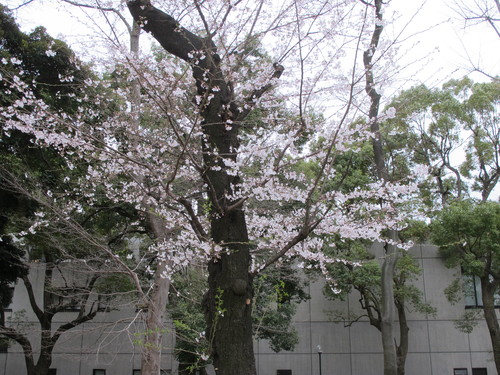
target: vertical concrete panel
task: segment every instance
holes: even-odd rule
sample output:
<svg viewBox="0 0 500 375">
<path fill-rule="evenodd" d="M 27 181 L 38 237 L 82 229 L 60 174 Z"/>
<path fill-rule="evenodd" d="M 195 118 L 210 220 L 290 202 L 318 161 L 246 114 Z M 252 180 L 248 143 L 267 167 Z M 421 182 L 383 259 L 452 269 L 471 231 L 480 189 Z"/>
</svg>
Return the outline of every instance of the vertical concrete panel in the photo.
<svg viewBox="0 0 500 375">
<path fill-rule="evenodd" d="M 438 258 L 427 258 L 422 261 L 424 273 L 426 301 L 434 306 L 437 310 L 435 319 L 441 320 L 458 319 L 463 312 L 462 308 L 457 307 L 461 304 L 451 305 L 446 298 L 444 291 L 460 273 L 458 269 L 449 269 L 445 267 L 442 261 Z"/>
<path fill-rule="evenodd" d="M 432 375 L 443 375 L 448 374 L 453 375 L 453 368 L 467 368 L 471 375 L 470 357 L 468 353 L 431 353 L 432 369 Z"/>
<path fill-rule="evenodd" d="M 405 371 L 405 375 L 431 375 L 431 359 L 429 353 L 408 353 L 406 361 Z M 442 375 L 448 375 L 447 373 Z"/>
<path fill-rule="evenodd" d="M 82 324 L 72 329 L 67 331 L 61 335 L 54 348 L 54 357 L 61 354 L 80 353 L 82 348 L 82 344 L 83 336 L 85 332 L 83 331 L 84 325 Z M 52 329 L 56 330 L 63 322 L 52 324 Z"/>
<path fill-rule="evenodd" d="M 347 305 L 344 301 L 340 301 L 328 299 L 324 296 L 324 281 L 318 280 L 319 281 L 312 282 L 310 286 L 310 293 L 311 299 L 309 300 L 310 306 L 310 320 L 314 322 L 321 321 L 328 321 L 332 319 L 332 314 L 341 313 L 339 314 L 347 315 Z"/>
<path fill-rule="evenodd" d="M 352 354 L 352 375 L 379 375 L 383 374 L 383 356 L 376 354 Z"/>
<path fill-rule="evenodd" d="M 351 374 L 351 364 L 350 355 L 346 354 L 333 354 L 323 353 L 321 356 L 321 375 L 346 375 Z M 319 357 L 317 353 L 314 355 L 313 353 L 312 360 L 313 365 L 312 368 L 312 375 L 320 375 L 319 366 Z M 296 375 L 295 371 L 292 375 Z M 300 372 L 296 374 L 301 375 Z"/>
<path fill-rule="evenodd" d="M 6 353 L 0 353 L 0 375 L 4 375 L 6 370 L 8 354 Z"/>
<path fill-rule="evenodd" d="M 469 335 L 470 344 L 470 348 L 472 352 L 476 352 L 481 351 L 488 352 L 492 351 L 492 348 L 490 336 L 486 323 L 484 320 L 478 322 L 478 324 Z"/>
<path fill-rule="evenodd" d="M 468 335 L 456 329 L 452 321 L 429 321 L 430 350 L 433 353 L 469 352 L 469 346 Z"/>
<path fill-rule="evenodd" d="M 418 353 L 425 353 L 430 351 L 430 347 L 428 326 L 427 321 L 408 321 L 409 330 L 409 352 Z"/>
<path fill-rule="evenodd" d="M 320 345 L 324 353 L 349 353 L 349 343 L 350 341 L 349 328 L 345 327 L 343 323 L 323 322 L 315 322 L 311 324 L 311 348 L 316 349 L 317 345 Z"/>
<path fill-rule="evenodd" d="M 24 355 L 20 353 L 9 353 L 7 358 L 7 362 L 5 367 L 5 375 L 23 375 L 27 373 L 25 362 Z"/>
<path fill-rule="evenodd" d="M 497 372 L 492 352 L 472 352 L 471 355 L 471 368 L 487 368 L 487 374 L 492 375 L 497 374 Z"/>
<path fill-rule="evenodd" d="M 351 353 L 382 353 L 382 349 L 381 336 L 380 332 L 374 327 L 369 324 L 369 322 L 358 322 L 353 324 L 350 328 L 351 342 Z"/>
</svg>

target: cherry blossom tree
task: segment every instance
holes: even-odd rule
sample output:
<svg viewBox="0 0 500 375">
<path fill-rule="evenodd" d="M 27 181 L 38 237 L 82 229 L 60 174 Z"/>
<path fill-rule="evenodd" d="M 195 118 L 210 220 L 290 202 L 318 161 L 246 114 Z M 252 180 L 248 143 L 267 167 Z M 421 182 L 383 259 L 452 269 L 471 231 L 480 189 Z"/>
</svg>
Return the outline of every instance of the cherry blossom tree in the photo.
<svg viewBox="0 0 500 375">
<path fill-rule="evenodd" d="M 394 207 L 407 200 L 417 190 L 411 176 L 396 183 L 385 178 L 382 153 L 376 158 L 380 180 L 346 193 L 328 186 L 336 174 L 335 157 L 348 150 L 356 150 L 362 141 L 373 138 L 377 150 L 378 124 L 394 113 L 378 113 L 380 95 L 375 89 L 374 74 L 384 70 L 383 59 L 392 44 L 383 45 L 381 56 L 374 61 L 382 29 L 381 2 L 349 1 L 285 1 L 270 7 L 262 2 L 216 1 L 152 5 L 148 0 L 137 0 L 126 3 L 134 21 L 163 47 L 145 55 L 124 48 L 108 71 L 112 71 L 110 82 L 123 102 L 121 113 L 105 118 L 83 105 L 75 114 L 65 115 L 50 109 L 43 100 L 31 95 L 35 84 L 21 83 L 15 74 L 1 78 L 18 99 L 12 105 L 3 108 L 0 114 L 5 132 L 15 130 L 34 135 L 36 145 L 55 147 L 70 164 L 69 154 L 87 162 L 85 174 L 74 177 L 77 194 L 91 206 L 97 202 L 96 192 L 102 192 L 111 202 L 126 202 L 136 209 L 154 239 L 147 253 L 151 255 L 153 280 L 144 313 L 148 323 L 142 369 L 146 375 L 159 373 L 163 317 L 172 273 L 193 262 L 207 265 L 209 274 L 208 291 L 203 300 L 211 346 L 202 356 L 211 357 L 218 374 L 255 374 L 252 333 L 253 280 L 257 274 L 285 258 L 301 257 L 315 261 L 332 283 L 325 264 L 338 261 L 322 254 L 324 234 L 353 239 L 383 240 L 389 248 L 384 274 L 389 281 L 400 241 L 394 234 L 405 219 L 405 211 Z M 382 330 L 386 343 L 393 335 L 393 298 L 385 297 L 389 302 L 383 314 Z M 368 107 L 362 86 L 365 81 L 372 108 L 368 109 L 371 129 L 354 120 Z M 305 162 L 315 166 L 307 174 L 298 166 Z M 132 280 L 138 280 L 132 269 L 127 268 Z M 359 60 L 365 45 L 364 62 Z M 125 267 L 117 253 L 116 260 Z M 103 245 L 103 251 L 113 252 Z"/>
</svg>

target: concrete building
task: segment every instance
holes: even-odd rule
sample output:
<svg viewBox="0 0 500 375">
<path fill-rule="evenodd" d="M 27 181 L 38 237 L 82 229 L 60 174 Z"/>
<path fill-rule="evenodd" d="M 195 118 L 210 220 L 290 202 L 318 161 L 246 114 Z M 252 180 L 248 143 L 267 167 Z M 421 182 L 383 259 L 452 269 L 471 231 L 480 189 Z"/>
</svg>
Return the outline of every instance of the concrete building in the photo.
<svg viewBox="0 0 500 375">
<path fill-rule="evenodd" d="M 380 333 L 364 319 L 346 327 L 344 321 L 331 321 L 331 312 L 340 310 L 346 313 L 356 313 L 360 311 L 358 296 L 354 293 L 344 302 L 327 300 L 323 295 L 323 284 L 319 281 L 310 284 L 309 291 L 311 299 L 299 305 L 294 321 L 300 340 L 294 351 L 274 353 L 265 341 L 256 341 L 255 348 L 258 375 L 380 375 L 384 372 Z M 436 247 L 428 245 L 418 245 L 411 250 L 411 254 L 420 262 L 423 270 L 421 277 L 415 283 L 423 291 L 425 300 L 438 309 L 434 317 L 409 312 L 410 341 L 406 369 L 406 375 L 497 375 L 494 363 L 489 336 L 485 322 L 481 320 L 471 334 L 461 333 L 453 324 L 464 312 L 467 304 L 478 304 L 471 296 L 452 306 L 444 296 L 444 290 L 460 271 L 447 269 L 438 255 Z M 64 334 L 54 350 L 53 375 L 137 375 L 140 367 L 140 349 L 133 343 L 140 336 L 141 324 L 133 321 L 134 309 L 126 308 L 119 311 L 101 312 L 91 322 L 83 324 Z M 0 353 L 0 375 L 22 375 L 26 373 L 23 354 L 17 345 L 12 345 L 7 352 Z M 16 287 L 11 315 L 14 311 L 26 310 L 25 324 L 35 320 L 31 314 L 24 287 L 20 283 Z M 173 333 L 167 333 L 164 343 L 163 367 L 166 374 L 177 374 L 176 364 L 171 352 L 174 342 Z M 58 314 L 58 324 L 62 323 L 72 311 Z M 374 246 L 373 251 L 381 257 L 382 253 L 381 247 Z M 33 279 L 37 277 L 36 269 L 32 274 Z"/>
</svg>

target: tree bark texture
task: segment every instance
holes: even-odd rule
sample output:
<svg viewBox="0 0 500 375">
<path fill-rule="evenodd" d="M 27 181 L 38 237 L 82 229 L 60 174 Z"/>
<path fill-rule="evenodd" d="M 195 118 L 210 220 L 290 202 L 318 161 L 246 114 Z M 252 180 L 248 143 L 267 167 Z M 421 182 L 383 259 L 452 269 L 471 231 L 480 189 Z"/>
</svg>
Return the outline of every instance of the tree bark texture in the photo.
<svg viewBox="0 0 500 375">
<path fill-rule="evenodd" d="M 483 306 L 483 310 L 489 333 L 492 345 L 493 355 L 497 371 L 500 375 L 500 328 L 495 309 L 494 303 L 495 287 L 489 279 L 489 274 L 480 278 L 482 291 Z"/>
<path fill-rule="evenodd" d="M 409 330 L 406 314 L 405 305 L 404 301 L 401 302 L 397 301 L 396 306 L 398 314 L 400 331 L 399 338 L 400 336 L 399 343 L 397 347 L 397 375 L 405 375 L 405 368 L 406 360 L 408 352 Z"/>
<path fill-rule="evenodd" d="M 209 263 L 209 289 L 205 298 L 207 325 L 206 335 L 212 346 L 212 356 L 217 375 L 255 375 L 256 371 L 253 348 L 251 306 L 253 294 L 253 281 L 249 272 L 251 264 L 250 251 L 245 214 L 241 206 L 227 198 L 239 184 L 239 177 L 228 174 L 223 159 L 236 160 L 239 145 L 238 134 L 240 123 L 248 113 L 241 113 L 234 103 L 233 93 L 220 68 L 220 60 L 214 44 L 210 38 L 201 38 L 182 27 L 172 17 L 151 5 L 148 1 L 140 0 L 128 3 L 129 10 L 136 21 L 160 43 L 165 50 L 190 64 L 197 89 L 197 93 L 201 101 L 199 108 L 202 119 L 201 125 L 204 135 L 201 147 L 203 152 L 204 171 L 202 177 L 208 190 L 211 207 L 210 219 L 212 239 L 226 250 L 223 254 Z M 261 95 L 263 91 L 259 90 L 256 95 Z M 205 100 L 210 94 L 211 100 Z"/>
<path fill-rule="evenodd" d="M 170 287 L 170 279 L 164 276 L 162 270 L 167 268 L 169 260 L 160 254 L 154 279 L 154 284 L 148 295 L 144 296 L 145 300 L 144 303 L 147 308 L 145 312 L 145 327 L 144 338 L 142 343 L 141 368 L 141 374 L 148 375 L 160 375 L 161 367 L 162 340 L 165 329 L 165 317 L 168 300 L 168 295 Z M 154 215 L 150 212 L 147 216 L 147 221 L 151 231 L 157 240 L 161 241 L 167 238 L 168 236 L 163 218 Z"/>
<path fill-rule="evenodd" d="M 398 242 L 398 233 L 394 230 L 388 230 L 388 236 L 392 243 L 385 243 L 385 257 L 382 266 L 382 281 L 381 290 L 382 295 L 381 312 L 381 331 L 384 356 L 384 375 L 397 375 L 397 352 L 394 329 L 395 321 L 394 288 L 393 284 L 394 272 L 398 256 L 398 248 L 392 244 Z M 370 99 L 369 119 L 372 133 L 373 133 L 372 143 L 376 168 L 379 179 L 384 182 L 390 182 L 390 177 L 387 170 L 379 126 L 378 118 L 380 101 L 381 95 L 376 91 L 373 73 L 373 56 L 377 48 L 383 28 L 382 23 L 382 0 L 376 0 L 374 5 L 376 20 L 376 25 L 371 40 L 370 47 L 363 53 L 363 61 L 365 69 L 366 84 L 365 90 Z"/>
</svg>

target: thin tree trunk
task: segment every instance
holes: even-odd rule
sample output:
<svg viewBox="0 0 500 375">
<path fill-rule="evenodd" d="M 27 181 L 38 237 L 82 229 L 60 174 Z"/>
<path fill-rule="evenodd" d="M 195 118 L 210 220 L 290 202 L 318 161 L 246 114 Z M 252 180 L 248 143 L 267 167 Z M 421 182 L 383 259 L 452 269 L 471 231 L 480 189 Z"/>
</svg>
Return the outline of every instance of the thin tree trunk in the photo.
<svg viewBox="0 0 500 375">
<path fill-rule="evenodd" d="M 159 254 L 158 259 L 162 259 L 158 262 L 152 288 L 148 294 L 142 296 L 145 298 L 144 305 L 148 307 L 145 313 L 145 326 L 144 339 L 142 344 L 141 367 L 141 374 L 146 375 L 159 375 L 161 370 L 162 346 L 162 341 L 165 330 L 165 318 L 168 301 L 168 295 L 170 287 L 170 279 L 164 276 L 162 271 L 168 266 L 169 260 L 163 254 Z M 131 84 L 129 97 L 131 105 L 131 111 L 134 131 L 138 133 L 140 125 L 140 108 L 141 104 L 140 83 L 136 78 Z M 144 203 L 145 211 L 148 212 L 146 219 L 153 234 L 156 240 L 161 242 L 166 239 L 169 235 L 166 230 L 166 223 L 159 217 L 154 215 L 153 211 L 146 202 Z M 133 57 L 137 57 L 139 53 L 140 25 L 135 20 L 129 29 L 130 33 L 130 50 Z M 145 176 L 136 176 L 138 180 L 144 182 Z"/>
<path fill-rule="evenodd" d="M 381 312 L 381 331 L 384 356 L 384 375 L 397 375 L 397 354 L 394 329 L 395 317 L 394 292 L 393 284 L 394 272 L 399 253 L 397 248 L 394 244 L 398 242 L 398 233 L 394 230 L 388 230 L 388 236 L 392 243 L 385 243 L 385 256 L 382 267 L 382 280 L 381 291 L 382 295 Z M 374 135 L 372 139 L 372 143 L 376 168 L 379 179 L 384 182 L 390 182 L 390 177 L 387 170 L 379 126 L 378 118 L 380 101 L 381 95 L 376 91 L 373 70 L 372 60 L 377 48 L 383 28 L 382 24 L 382 0 L 375 0 L 375 7 L 376 25 L 371 40 L 370 47 L 363 53 L 363 61 L 365 69 L 366 81 L 366 85 L 365 89 L 371 101 L 369 112 L 369 117 L 371 130 Z"/>
<path fill-rule="evenodd" d="M 492 285 L 489 280 L 489 276 L 485 276 L 480 278 L 482 290 L 483 310 L 490 336 L 492 346 L 493 354 L 494 359 L 497 371 L 500 375 L 500 328 L 495 309 L 494 302 L 494 289 Z"/>
<path fill-rule="evenodd" d="M 141 374 L 148 375 L 159 375 L 161 368 L 162 338 L 165 328 L 165 318 L 166 308 L 168 301 L 168 293 L 170 284 L 170 280 L 161 276 L 161 271 L 157 270 L 154 281 L 154 286 L 149 296 L 145 321 L 145 329 L 141 360 Z M 165 266 L 164 262 L 160 262 L 157 267 L 160 269 Z"/>
<path fill-rule="evenodd" d="M 159 254 L 157 268 L 155 274 L 153 288 L 147 296 L 147 301 L 145 301 L 147 308 L 145 320 L 145 329 L 141 361 L 141 374 L 146 375 L 160 375 L 161 367 L 162 341 L 163 335 L 165 329 L 165 318 L 168 301 L 168 296 L 170 285 L 170 279 L 166 277 L 163 272 L 169 264 L 169 259 L 163 254 Z M 156 239 L 160 241 L 165 240 L 169 234 L 166 229 L 166 225 L 163 219 L 151 213 L 147 217 L 148 223 Z"/>
</svg>

